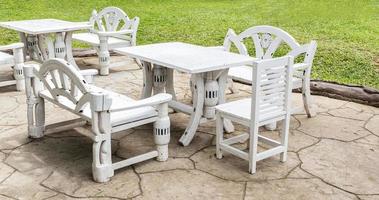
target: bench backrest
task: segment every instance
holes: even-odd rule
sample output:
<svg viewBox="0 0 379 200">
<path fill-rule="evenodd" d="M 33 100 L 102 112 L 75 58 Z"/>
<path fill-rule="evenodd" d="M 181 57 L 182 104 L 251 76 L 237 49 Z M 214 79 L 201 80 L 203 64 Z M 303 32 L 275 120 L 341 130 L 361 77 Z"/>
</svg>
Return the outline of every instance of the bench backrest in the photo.
<svg viewBox="0 0 379 200">
<path fill-rule="evenodd" d="M 75 112 L 81 112 L 82 108 L 90 102 L 89 93 L 89 86 L 83 77 L 77 69 L 72 65 L 66 61 L 62 59 L 49 59 L 42 64 L 39 70 L 34 68 L 34 75 L 37 76 L 42 83 L 44 87 L 49 94 L 55 101 L 55 103 L 63 106 L 70 109 Z"/>
</svg>

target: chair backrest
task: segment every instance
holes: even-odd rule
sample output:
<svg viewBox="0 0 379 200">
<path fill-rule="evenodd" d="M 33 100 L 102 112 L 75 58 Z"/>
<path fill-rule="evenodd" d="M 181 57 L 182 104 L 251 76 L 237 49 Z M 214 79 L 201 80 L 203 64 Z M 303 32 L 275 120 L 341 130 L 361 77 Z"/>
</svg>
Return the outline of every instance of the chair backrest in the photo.
<svg viewBox="0 0 379 200">
<path fill-rule="evenodd" d="M 139 22 L 139 18 L 137 17 L 130 19 L 124 11 L 119 8 L 115 7 L 106 7 L 98 13 L 96 10 L 93 10 L 92 15 L 90 19 L 90 22 L 93 26 L 91 30 L 91 31 L 95 32 L 99 31 L 104 32 L 114 32 L 122 30 L 131 29 L 136 30 Z"/>
<path fill-rule="evenodd" d="M 254 124 L 260 123 L 263 121 L 272 120 L 290 114 L 290 103 L 289 99 L 292 91 L 292 85 L 293 63 L 294 61 L 292 56 L 285 56 L 279 58 L 262 60 L 254 62 L 253 69 L 252 100 L 252 105 L 251 118 Z"/>
<path fill-rule="evenodd" d="M 250 55 L 251 56 L 261 59 L 266 59 L 273 58 L 276 51 L 283 45 L 287 45 L 289 48 L 286 55 L 290 55 L 295 58 L 303 54 L 306 54 L 303 62 L 308 63 L 312 63 L 315 52 L 317 46 L 315 41 L 305 45 L 301 45 L 290 35 L 282 29 L 270 26 L 256 26 L 247 29 L 238 35 L 231 29 L 229 29 L 226 36 L 224 41 L 224 45 L 225 49 L 229 51 L 232 45 L 232 44 L 236 47 L 240 54 L 249 55 L 248 50 L 246 46 L 251 38 L 254 48 L 255 55 Z"/>
<path fill-rule="evenodd" d="M 41 81 L 46 89 L 49 93 L 52 98 L 58 103 L 79 113 L 85 105 L 89 102 L 89 87 L 85 80 L 77 69 L 72 65 L 66 61 L 62 59 L 49 59 L 42 64 L 39 70 L 35 69 L 34 73 Z"/>
</svg>

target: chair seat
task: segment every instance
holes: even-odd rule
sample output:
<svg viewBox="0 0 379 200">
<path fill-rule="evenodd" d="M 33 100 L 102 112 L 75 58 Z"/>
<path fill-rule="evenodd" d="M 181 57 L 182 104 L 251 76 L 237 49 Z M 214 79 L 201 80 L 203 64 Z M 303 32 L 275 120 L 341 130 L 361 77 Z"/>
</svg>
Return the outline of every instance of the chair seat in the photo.
<svg viewBox="0 0 379 200">
<path fill-rule="evenodd" d="M 233 67 L 229 69 L 228 76 L 234 80 L 237 81 L 248 84 L 252 84 L 252 67 L 250 66 L 241 66 L 237 67 Z M 294 77 L 293 78 L 293 88 L 301 88 L 302 86 L 302 81 L 300 78 Z"/>
<path fill-rule="evenodd" d="M 144 107 L 115 112 L 111 112 L 110 118 L 111 120 L 111 126 L 113 127 L 124 124 L 130 123 L 136 121 L 153 117 L 156 117 L 158 114 L 155 108 L 151 106 L 146 106 Z M 124 95 L 107 90 L 91 85 L 90 86 L 90 91 L 95 92 L 101 92 L 109 94 L 112 99 L 111 109 L 115 108 L 120 107 L 128 103 L 137 101 L 131 98 Z M 87 120 L 91 120 L 92 116 L 91 115 L 90 105 L 86 105 L 82 112 L 77 114 L 83 116 Z M 59 102 L 64 105 L 72 111 L 74 111 L 75 107 L 70 100 L 63 98 Z M 44 90 L 40 92 L 40 96 L 44 98 L 54 102 L 54 100 L 51 96 L 49 90 Z"/>
<path fill-rule="evenodd" d="M 251 116 L 251 98 L 244 98 L 246 99 L 242 99 L 222 104 L 216 106 L 216 110 L 224 115 L 233 117 L 246 122 L 250 122 Z M 266 121 L 266 120 L 280 117 L 284 117 L 285 113 L 283 106 L 269 105 L 261 105 L 259 110 L 259 118 L 258 120 L 260 123 Z"/>
<path fill-rule="evenodd" d="M 12 55 L 2 52 L 0 52 L 0 66 L 13 66 L 14 64 L 14 59 Z"/>
<path fill-rule="evenodd" d="M 73 34 L 73 39 L 76 40 L 93 45 L 94 46 L 98 46 L 100 45 L 100 41 L 98 35 L 93 33 L 76 33 L 78 34 Z M 108 37 L 108 48 L 116 48 L 128 46 L 131 46 L 131 42 L 130 41 L 117 38 L 113 37 Z"/>
</svg>

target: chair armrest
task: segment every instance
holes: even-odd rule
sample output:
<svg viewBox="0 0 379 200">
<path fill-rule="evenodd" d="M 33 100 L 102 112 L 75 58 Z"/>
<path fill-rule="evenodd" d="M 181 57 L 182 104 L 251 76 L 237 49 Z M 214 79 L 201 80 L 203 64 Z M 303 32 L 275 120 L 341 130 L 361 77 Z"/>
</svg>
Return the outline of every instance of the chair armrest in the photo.
<svg viewBox="0 0 379 200">
<path fill-rule="evenodd" d="M 296 63 L 298 64 L 294 64 L 293 67 L 295 71 L 301 71 L 307 69 L 309 66 L 310 68 L 310 65 L 306 63 Z"/>
<path fill-rule="evenodd" d="M 109 32 L 102 31 L 104 32 L 93 32 L 99 35 L 100 36 L 112 36 L 124 34 L 131 34 L 135 31 L 130 29 L 126 29 L 124 30 Z"/>
<path fill-rule="evenodd" d="M 3 50 L 16 49 L 24 47 L 24 44 L 22 43 L 15 43 L 8 45 L 0 46 L 0 50 L 2 51 Z"/>
<path fill-rule="evenodd" d="M 211 47 L 206 47 L 208 48 L 218 50 L 225 51 L 225 47 L 223 46 L 209 46 Z"/>
<path fill-rule="evenodd" d="M 163 103 L 167 103 L 172 100 L 172 96 L 169 94 L 164 93 L 160 93 L 151 97 L 140 100 L 133 102 L 127 103 L 126 105 L 115 108 L 111 108 L 110 111 L 111 112 L 115 112 L 124 110 L 133 109 L 141 107 L 150 106 L 155 106 Z"/>
</svg>

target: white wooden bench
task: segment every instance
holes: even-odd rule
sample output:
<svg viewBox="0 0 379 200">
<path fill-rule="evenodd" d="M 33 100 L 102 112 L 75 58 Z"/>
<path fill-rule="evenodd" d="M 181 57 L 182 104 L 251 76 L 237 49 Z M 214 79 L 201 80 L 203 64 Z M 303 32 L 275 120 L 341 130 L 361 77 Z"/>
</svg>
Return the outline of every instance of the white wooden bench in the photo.
<svg viewBox="0 0 379 200">
<path fill-rule="evenodd" d="M 274 59 L 267 59 L 255 62 L 252 68 L 252 77 L 253 77 L 251 98 L 241 99 L 216 106 L 216 154 L 217 158 L 221 159 L 224 152 L 228 152 L 238 157 L 249 161 L 249 173 L 256 173 L 256 162 L 263 159 L 279 154 L 282 162 L 286 161 L 287 155 L 288 137 L 291 111 L 290 106 L 290 98 L 292 90 L 293 57 L 287 56 Z M 223 119 L 228 119 L 243 125 L 249 127 L 249 133 L 242 134 L 226 139 L 223 136 Z M 270 138 L 258 135 L 259 127 L 278 122 L 282 121 L 283 123 L 280 141 L 276 141 Z M 236 143 L 245 141 L 249 139 L 247 152 L 232 145 Z M 258 140 L 272 147 L 270 149 L 258 152 Z"/>
<path fill-rule="evenodd" d="M 281 29 L 270 26 L 256 26 L 247 29 L 238 35 L 231 29 L 229 29 L 225 38 L 223 47 L 218 48 L 228 51 L 230 51 L 232 47 L 236 48 L 237 52 L 244 55 L 249 55 L 248 47 L 245 44 L 250 38 L 253 42 L 255 55 L 250 55 L 252 56 L 261 59 L 269 59 L 275 57 L 281 56 L 279 53 L 292 56 L 295 58 L 295 63 L 294 68 L 295 68 L 293 80 L 293 89 L 301 88 L 303 97 L 304 108 L 309 118 L 316 114 L 311 108 L 311 104 L 310 83 L 311 69 L 317 46 L 316 40 L 302 46 L 290 35 Z M 253 81 L 252 76 L 252 70 L 251 66 L 240 66 L 238 67 L 230 68 L 228 75 L 231 79 L 242 83 L 251 84 Z M 231 81 L 229 80 L 229 87 L 233 93 L 235 90 Z M 299 112 L 302 108 L 295 108 L 293 112 Z M 297 57 L 301 57 L 301 61 L 298 61 Z M 281 52 L 277 52 L 280 48 Z"/>
<path fill-rule="evenodd" d="M 100 70 L 100 75 L 109 75 L 110 57 L 109 50 L 116 48 L 131 46 L 135 46 L 136 44 L 137 31 L 139 23 L 139 18 L 137 17 L 130 19 L 125 12 L 120 9 L 116 7 L 107 7 L 102 10 L 98 13 L 94 10 L 90 19 L 90 23 L 94 26 L 91 28 L 89 33 L 78 33 L 73 35 L 73 39 L 92 45 L 96 50 L 98 54 L 99 58 Z"/>
<path fill-rule="evenodd" d="M 93 131 L 83 131 L 83 134 L 93 139 L 93 163 L 92 167 L 94 180 L 98 182 L 107 182 L 114 174 L 114 170 L 156 157 L 160 161 L 165 161 L 168 157 L 168 144 L 170 137 L 170 121 L 168 115 L 168 102 L 172 97 L 168 94 L 159 94 L 142 100 L 136 101 L 124 95 L 105 90 L 92 85 L 87 84 L 85 80 L 77 69 L 67 62 L 61 59 L 50 59 L 43 63 L 40 68 L 36 65 L 24 67 L 25 80 L 26 84 L 28 128 L 29 136 L 33 138 L 39 138 L 48 133 L 69 129 L 87 124 L 91 125 Z M 153 151 L 114 163 L 112 163 L 111 144 L 111 134 L 141 125 L 154 122 L 154 140 L 157 146 L 157 150 Z M 72 125 L 67 125 L 67 122 L 45 126 L 45 101 L 51 102 L 66 110 L 80 116 L 79 121 L 74 120 Z"/>
<path fill-rule="evenodd" d="M 11 80 L 1 81 L 0 83 L 0 87 L 11 85 L 16 85 L 16 89 L 19 91 L 23 91 L 25 88 L 23 70 L 24 62 L 23 49 L 24 45 L 21 43 L 16 43 L 12 44 L 3 46 L 0 46 L 0 65 L 1 68 L 6 67 L 12 67 L 13 69 L 13 75 L 15 79 L 16 80 Z M 1 52 L 2 51 L 7 50 L 11 50 L 9 49 L 13 50 L 13 55 L 7 54 L 9 53 Z"/>
</svg>

